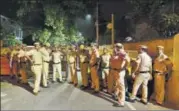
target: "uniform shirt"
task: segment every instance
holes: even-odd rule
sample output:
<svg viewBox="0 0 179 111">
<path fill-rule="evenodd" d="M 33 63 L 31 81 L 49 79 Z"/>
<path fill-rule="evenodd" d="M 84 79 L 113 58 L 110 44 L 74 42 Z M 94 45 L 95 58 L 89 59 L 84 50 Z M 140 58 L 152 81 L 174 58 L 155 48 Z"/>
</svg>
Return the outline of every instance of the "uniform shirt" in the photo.
<svg viewBox="0 0 179 111">
<path fill-rule="evenodd" d="M 18 57 L 17 56 L 19 52 L 20 51 L 14 50 L 11 52 L 11 55 L 12 61 L 18 61 Z"/>
<path fill-rule="evenodd" d="M 80 62 L 82 63 L 90 61 L 89 60 L 87 52 L 80 52 L 79 59 L 80 57 Z"/>
<path fill-rule="evenodd" d="M 43 61 L 48 61 L 46 62 L 50 61 L 50 55 L 48 54 L 50 54 L 48 50 L 46 48 L 42 47 L 40 50 L 42 54 Z"/>
<path fill-rule="evenodd" d="M 60 63 L 62 58 L 62 56 L 61 52 L 57 51 L 58 52 L 53 52 L 52 55 L 52 61 L 55 63 Z"/>
<path fill-rule="evenodd" d="M 91 54 L 90 65 L 95 65 L 97 62 L 97 58 L 99 58 L 99 53 L 97 49 L 95 50 L 93 50 Z"/>
<path fill-rule="evenodd" d="M 34 50 L 31 50 L 27 52 L 26 53 L 27 56 L 32 56 L 32 60 L 33 64 L 42 64 L 42 53 L 41 52 L 36 50 L 37 49 L 32 49 Z"/>
<path fill-rule="evenodd" d="M 109 64 L 111 56 L 108 54 L 103 54 L 101 57 L 101 61 L 102 59 L 101 64 L 102 68 L 109 67 Z"/>
<path fill-rule="evenodd" d="M 25 56 L 25 51 L 21 49 L 20 50 L 17 56 L 18 56 L 19 59 L 20 57 L 20 62 L 25 62 L 27 59 L 23 56 Z"/>
<path fill-rule="evenodd" d="M 171 62 L 168 57 L 169 56 L 164 55 L 166 54 L 161 54 L 163 55 L 157 57 L 154 61 L 154 71 L 158 71 L 162 73 L 166 71 L 167 71 L 167 67 L 173 64 Z"/>
<path fill-rule="evenodd" d="M 76 56 L 75 52 L 71 52 L 71 54 L 69 54 L 68 62 L 70 63 L 74 63 L 76 60 Z"/>
<path fill-rule="evenodd" d="M 125 51 L 121 51 L 117 54 L 112 56 L 110 60 L 110 67 L 114 69 L 121 69 L 122 63 L 124 60 L 128 62 L 129 60 L 129 58 L 126 52 Z"/>
<path fill-rule="evenodd" d="M 145 52 L 141 52 L 143 53 L 139 54 L 136 61 L 139 65 L 139 69 L 137 70 L 142 71 L 148 71 L 152 70 L 150 69 L 152 66 L 152 60 L 150 56 Z"/>
</svg>

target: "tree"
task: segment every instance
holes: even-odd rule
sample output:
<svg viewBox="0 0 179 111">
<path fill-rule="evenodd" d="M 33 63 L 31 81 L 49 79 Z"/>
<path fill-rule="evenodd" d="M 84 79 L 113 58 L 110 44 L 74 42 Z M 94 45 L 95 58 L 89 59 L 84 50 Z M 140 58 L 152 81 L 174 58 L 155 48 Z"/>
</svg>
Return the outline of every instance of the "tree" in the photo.
<svg viewBox="0 0 179 111">
<path fill-rule="evenodd" d="M 57 45 L 61 44 L 65 44 L 76 43 L 84 40 L 83 37 L 79 37 L 78 34 L 77 28 L 75 26 L 75 19 L 79 17 L 84 17 L 87 11 L 88 13 L 87 7 L 95 7 L 94 2 L 93 0 L 93 2 L 85 0 L 48 0 L 40 1 L 36 0 L 30 1 L 31 0 L 27 1 L 19 1 L 20 6 L 21 6 L 19 10 L 17 12 L 17 16 L 21 19 L 27 17 L 30 12 L 35 12 L 40 14 L 45 18 L 41 19 L 44 21 L 44 25 L 41 30 L 36 31 L 33 35 L 34 38 L 42 42 L 49 42 L 52 44 L 57 44 Z"/>
<path fill-rule="evenodd" d="M 174 34 L 179 31 L 178 19 L 179 15 L 179 11 L 175 11 L 176 9 L 175 5 L 176 6 L 179 5 L 179 1 L 175 0 L 126 0 L 132 5 L 133 9 L 131 13 L 130 11 L 130 15 L 135 21 L 133 22 L 137 23 L 143 19 L 143 20 L 147 20 L 147 21 L 150 25 L 150 26 L 156 30 L 157 30 L 161 37 L 162 36 L 170 36 Z M 172 11 L 172 15 L 171 13 Z"/>
</svg>

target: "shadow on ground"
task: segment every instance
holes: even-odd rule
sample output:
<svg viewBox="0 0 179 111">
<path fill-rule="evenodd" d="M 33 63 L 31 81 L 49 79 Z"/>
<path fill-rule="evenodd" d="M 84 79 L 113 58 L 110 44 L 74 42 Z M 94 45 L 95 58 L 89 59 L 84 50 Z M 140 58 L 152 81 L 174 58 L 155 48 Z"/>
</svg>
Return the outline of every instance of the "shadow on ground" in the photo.
<svg viewBox="0 0 179 111">
<path fill-rule="evenodd" d="M 19 83 L 17 79 L 15 78 L 13 78 L 9 76 L 1 76 L 0 81 L 1 79 L 1 82 L 9 83 L 13 85 L 18 86 L 24 89 L 33 94 L 33 89 L 29 84 L 27 85 L 28 84 L 23 84 Z"/>
</svg>

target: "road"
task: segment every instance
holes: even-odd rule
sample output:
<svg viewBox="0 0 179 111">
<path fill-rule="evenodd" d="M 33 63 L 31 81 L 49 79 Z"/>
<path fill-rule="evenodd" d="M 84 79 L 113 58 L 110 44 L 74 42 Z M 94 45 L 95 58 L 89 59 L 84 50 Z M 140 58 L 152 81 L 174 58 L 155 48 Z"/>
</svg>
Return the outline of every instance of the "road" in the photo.
<svg viewBox="0 0 179 111">
<path fill-rule="evenodd" d="M 32 90 L 33 84 L 33 79 L 29 79 L 29 83 L 31 87 L 19 86 L 16 84 L 12 85 L 11 83 L 6 83 L 4 84 L 8 84 L 8 88 L 6 87 L 1 87 L 1 110 L 155 110 L 169 110 L 169 108 L 153 105 L 154 104 L 150 103 L 147 105 L 143 105 L 142 103 L 138 102 L 134 103 L 126 102 L 125 107 L 114 107 L 113 105 L 116 101 L 113 100 L 110 95 L 106 94 L 105 92 L 101 91 L 100 94 L 95 95 L 91 93 L 91 90 L 88 90 L 84 91 L 79 88 L 67 83 L 68 82 L 62 83 L 55 83 L 53 84 L 51 83 L 49 88 L 41 88 L 41 92 L 36 96 L 32 94 L 30 90 Z"/>
</svg>

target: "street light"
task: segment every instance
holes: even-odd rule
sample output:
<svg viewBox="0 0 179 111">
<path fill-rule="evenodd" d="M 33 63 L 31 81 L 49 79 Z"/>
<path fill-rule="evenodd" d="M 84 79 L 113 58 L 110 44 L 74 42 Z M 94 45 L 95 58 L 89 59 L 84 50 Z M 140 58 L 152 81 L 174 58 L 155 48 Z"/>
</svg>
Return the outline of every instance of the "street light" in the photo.
<svg viewBox="0 0 179 111">
<path fill-rule="evenodd" d="M 83 33 L 79 32 L 79 36 L 82 36 L 82 34 Z"/>
<path fill-rule="evenodd" d="M 91 20 L 91 14 L 87 14 L 86 16 L 86 20 Z"/>
</svg>

